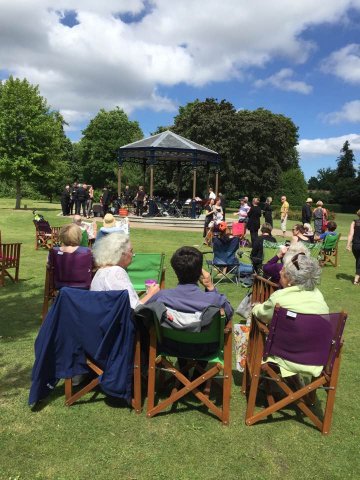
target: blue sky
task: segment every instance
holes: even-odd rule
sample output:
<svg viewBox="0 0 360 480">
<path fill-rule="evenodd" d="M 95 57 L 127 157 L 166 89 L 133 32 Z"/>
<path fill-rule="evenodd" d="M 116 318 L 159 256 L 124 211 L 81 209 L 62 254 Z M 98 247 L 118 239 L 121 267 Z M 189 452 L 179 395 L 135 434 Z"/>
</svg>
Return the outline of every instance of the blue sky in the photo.
<svg viewBox="0 0 360 480">
<path fill-rule="evenodd" d="M 151 134 L 159 125 L 171 125 L 179 107 L 198 98 L 213 97 L 230 101 L 237 109 L 255 109 L 261 107 L 289 116 L 299 128 L 300 164 L 307 178 L 315 174 L 319 168 L 334 167 L 342 144 L 348 139 L 357 159 L 360 155 L 360 0 L 332 0 L 313 2 L 309 0 L 254 0 L 250 2 L 243 0 L 152 0 L 108 0 L 101 2 L 94 0 L 16 0 L 12 2 L 0 0 L 0 79 L 12 74 L 37 84 L 51 106 L 60 110 L 69 124 L 67 135 L 76 142 L 81 136 L 81 131 L 100 108 L 111 109 L 118 105 L 126 111 L 131 119 L 138 121 L 145 135 Z"/>
</svg>

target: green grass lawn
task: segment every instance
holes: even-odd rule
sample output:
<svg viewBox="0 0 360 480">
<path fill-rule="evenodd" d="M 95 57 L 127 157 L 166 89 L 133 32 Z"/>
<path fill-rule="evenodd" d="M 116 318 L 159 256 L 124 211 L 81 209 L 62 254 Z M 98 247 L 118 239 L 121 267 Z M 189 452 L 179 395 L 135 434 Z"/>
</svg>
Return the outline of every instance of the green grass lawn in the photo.
<svg viewBox="0 0 360 480">
<path fill-rule="evenodd" d="M 41 411 L 33 412 L 27 404 L 33 358 L 33 346 L 40 324 L 45 267 L 47 252 L 34 250 L 34 230 L 31 207 L 37 207 L 53 225 L 60 225 L 69 221 L 58 216 L 60 206 L 25 199 L 28 210 L 13 211 L 14 200 L 0 199 L 0 228 L 3 242 L 23 241 L 20 270 L 20 283 L 15 285 L 8 280 L 5 287 L 0 289 L 0 410 L 0 480 L 50 479 L 63 480 L 92 479 L 273 479 L 311 479 L 358 478 L 360 474 L 359 446 L 360 416 L 356 369 L 360 362 L 358 316 L 360 289 L 352 285 L 354 262 L 352 254 L 345 252 L 345 243 L 340 246 L 340 267 L 325 267 L 320 287 L 332 311 L 344 308 L 350 313 L 345 332 L 345 344 L 331 434 L 324 438 L 310 423 L 288 418 L 295 415 L 294 409 L 287 409 L 289 416 L 275 415 L 272 420 L 250 427 L 244 425 L 245 400 L 240 391 L 241 376 L 234 371 L 231 406 L 230 427 L 225 427 L 190 398 L 188 404 L 179 404 L 176 412 L 147 419 L 144 412 L 139 416 L 127 408 L 116 406 L 100 395 L 93 402 L 76 404 L 70 408 L 64 407 L 64 389 L 61 381 L 46 406 Z M 201 232 L 173 232 L 133 229 L 130 236 L 136 252 L 166 252 L 166 287 L 173 287 L 176 283 L 169 261 L 172 252 L 181 245 L 202 245 Z M 247 292 L 241 287 L 226 285 L 220 287 L 235 307 Z M 346 235 L 353 217 L 349 215 L 337 215 L 341 232 Z"/>
</svg>

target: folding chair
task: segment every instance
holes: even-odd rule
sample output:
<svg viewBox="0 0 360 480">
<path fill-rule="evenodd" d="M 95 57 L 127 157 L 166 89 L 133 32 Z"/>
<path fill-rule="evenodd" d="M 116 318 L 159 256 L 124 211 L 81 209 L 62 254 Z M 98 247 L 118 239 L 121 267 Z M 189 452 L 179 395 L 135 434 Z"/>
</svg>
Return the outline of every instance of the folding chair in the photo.
<svg viewBox="0 0 360 480">
<path fill-rule="evenodd" d="M 338 247 L 339 241 L 341 237 L 341 233 L 334 235 L 327 235 L 324 240 L 323 244 L 320 243 L 321 248 L 320 253 L 320 263 L 323 267 L 326 263 L 330 263 L 334 267 L 338 267 L 338 254 L 339 250 Z"/>
<path fill-rule="evenodd" d="M 59 379 L 65 379 L 65 403 L 68 407 L 99 385 L 104 393 L 123 399 L 132 404 L 138 414 L 141 410 L 140 343 L 131 314 L 128 291 L 95 292 L 65 287 L 61 289 L 39 332 L 35 345 L 35 361 L 32 374 L 32 383 L 29 398 L 29 404 L 35 404 L 48 396 L 55 387 Z M 77 375 L 89 374 L 93 375 L 86 385 L 74 392 L 72 378 Z"/>
<path fill-rule="evenodd" d="M 35 248 L 37 251 L 40 247 L 50 249 L 55 246 L 59 243 L 59 235 L 61 227 L 51 227 L 48 221 L 44 220 L 33 220 L 34 225 L 36 230 L 35 235 Z"/>
<path fill-rule="evenodd" d="M 239 238 L 234 237 L 225 242 L 218 238 L 214 237 L 213 242 L 213 260 L 205 260 L 209 268 L 211 277 L 213 282 L 216 275 L 220 275 L 220 277 L 214 284 L 215 286 L 226 278 L 235 284 L 238 284 L 239 278 L 239 262 L 236 257 L 236 253 L 239 248 Z"/>
<path fill-rule="evenodd" d="M 223 311 L 214 307 L 212 322 L 200 332 L 193 332 L 164 327 L 160 322 L 159 318 L 154 314 L 153 319 L 153 324 L 150 331 L 147 417 L 153 417 L 191 392 L 225 425 L 229 424 L 232 367 L 232 334 L 231 321 L 225 325 L 225 315 Z M 155 404 L 156 370 L 163 374 L 167 373 L 171 374 L 171 378 L 177 381 L 169 397 Z M 218 406 L 209 398 L 212 384 L 214 384 L 218 377 L 223 380 L 222 384 L 216 383 L 222 390 L 222 405 Z M 175 360 L 168 357 L 178 357 L 188 360 L 187 365 L 181 369 L 175 366 Z M 190 381 L 187 375 L 193 366 L 201 375 Z M 160 382 L 165 379 L 163 375 L 159 375 L 158 382 L 166 384 L 170 382 Z M 205 384 L 204 393 L 198 389 Z M 203 363 L 207 362 L 209 369 L 204 368 Z M 194 359 L 194 351 L 199 353 Z M 202 365 L 197 364 L 202 361 Z"/>
<path fill-rule="evenodd" d="M 159 284 L 161 289 L 165 288 L 165 269 L 164 265 L 165 255 L 164 253 L 159 254 L 155 253 L 136 253 L 133 257 L 132 263 L 128 266 L 127 271 L 131 281 L 131 282 L 139 295 L 146 292 L 145 281 L 149 279 L 154 279 Z"/>
<path fill-rule="evenodd" d="M 253 363 L 249 369 L 245 387 L 242 392 L 247 394 L 247 407 L 245 421 L 246 425 L 251 425 L 294 403 L 307 418 L 324 434 L 328 434 L 330 429 L 339 372 L 343 330 L 347 316 L 344 312 L 325 315 L 302 314 L 291 312 L 276 305 L 273 317 L 269 326 L 265 325 L 257 319 L 253 317 L 252 330 L 254 351 L 253 356 Z M 279 366 L 268 360 L 268 356 L 275 356 L 298 364 L 300 375 L 302 364 L 306 375 L 306 365 L 323 365 L 323 369 L 320 375 L 305 385 L 293 376 L 284 379 L 279 372 Z M 316 390 L 322 388 L 326 391 L 327 397 L 322 419 L 309 407 L 315 404 L 316 398 Z M 255 414 L 255 404 L 261 379 L 266 392 L 268 406 Z M 283 394 L 282 398 L 275 400 L 275 393 L 268 387 L 272 381 Z"/>
<path fill-rule="evenodd" d="M 48 263 L 46 267 L 46 271 L 44 291 L 44 296 L 42 312 L 42 321 L 44 321 L 49 308 L 49 303 L 53 302 L 57 294 L 59 289 L 65 286 L 70 287 L 88 290 L 90 287 L 92 279 L 92 269 L 93 265 L 92 254 L 90 250 L 79 253 L 72 253 L 62 252 L 57 249 L 50 249 L 49 254 Z"/>
<path fill-rule="evenodd" d="M 5 276 L 9 277 L 14 283 L 19 281 L 19 267 L 20 259 L 21 243 L 2 243 L 0 246 L 0 287 L 5 285 Z M 13 277 L 8 270 L 12 268 L 16 269 Z"/>
</svg>

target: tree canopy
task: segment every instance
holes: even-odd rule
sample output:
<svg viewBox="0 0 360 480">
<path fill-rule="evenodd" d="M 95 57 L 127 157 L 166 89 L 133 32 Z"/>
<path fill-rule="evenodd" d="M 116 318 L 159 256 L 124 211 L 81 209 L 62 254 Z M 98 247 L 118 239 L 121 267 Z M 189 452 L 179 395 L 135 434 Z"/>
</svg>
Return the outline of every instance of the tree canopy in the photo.
<svg viewBox="0 0 360 480">
<path fill-rule="evenodd" d="M 298 138 L 298 130 L 291 119 L 279 114 L 275 114 L 265 109 L 258 109 L 254 111 L 243 110 L 237 111 L 231 103 L 225 100 L 218 101 L 213 98 L 209 98 L 204 101 L 197 100 L 179 108 L 179 112 L 174 121 L 173 131 L 181 135 L 218 152 L 222 159 L 220 189 L 230 197 L 236 197 L 241 192 L 251 195 L 268 195 L 275 192 L 279 186 L 281 172 L 291 169 L 299 169 L 297 148 Z M 165 185 L 176 185 L 175 177 L 179 173 L 168 167 L 159 168 L 163 173 L 155 173 Z M 199 169 L 198 193 L 205 191 L 207 178 L 204 169 Z M 183 188 L 190 190 L 191 176 L 183 176 Z"/>
<path fill-rule="evenodd" d="M 0 85 L 0 172 L 3 178 L 16 184 L 16 208 L 20 208 L 22 183 L 28 182 L 40 185 L 47 182 L 47 175 L 57 169 L 60 162 L 68 160 L 64 157 L 64 146 L 66 139 L 63 129 L 64 120 L 58 112 L 50 110 L 45 99 L 40 95 L 38 87 L 30 84 L 26 79 L 21 80 L 11 77 Z"/>
<path fill-rule="evenodd" d="M 335 202 L 344 205 L 360 204 L 360 173 L 356 167 L 356 159 L 350 145 L 349 141 L 345 141 L 337 159 L 337 167 L 334 169 L 329 168 L 323 169 L 319 169 L 317 173 L 317 177 L 312 177 L 309 181 L 308 185 L 310 189 L 317 190 L 326 190 L 330 192 L 328 199 L 329 202 Z"/>
<path fill-rule="evenodd" d="M 143 134 L 139 126 L 138 122 L 129 120 L 125 112 L 118 107 L 108 112 L 102 108 L 83 131 L 83 136 L 79 143 L 77 150 L 78 159 L 83 180 L 98 187 L 102 187 L 106 185 L 113 184 L 116 177 L 118 151 L 120 147 L 127 144 L 143 138 Z"/>
</svg>

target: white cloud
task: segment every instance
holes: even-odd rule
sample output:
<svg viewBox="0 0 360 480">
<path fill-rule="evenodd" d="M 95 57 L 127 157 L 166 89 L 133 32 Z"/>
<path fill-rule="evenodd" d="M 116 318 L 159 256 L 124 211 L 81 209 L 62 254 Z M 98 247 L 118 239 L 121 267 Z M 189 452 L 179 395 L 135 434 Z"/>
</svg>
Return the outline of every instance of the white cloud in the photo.
<svg viewBox="0 0 360 480">
<path fill-rule="evenodd" d="M 348 140 L 350 144 L 350 148 L 354 151 L 360 151 L 360 134 L 349 134 L 341 136 L 329 138 L 307 139 L 303 139 L 299 141 L 298 150 L 301 156 L 312 156 L 316 155 L 321 156 L 328 156 L 326 155 L 338 156 L 341 149 L 346 140 Z"/>
<path fill-rule="evenodd" d="M 177 105 L 172 99 L 162 94 L 162 88 L 170 87 L 181 83 L 194 86 L 202 86 L 211 82 L 242 78 L 250 69 L 263 67 L 276 57 L 295 63 L 305 62 L 314 48 L 312 43 L 301 38 L 301 34 L 309 27 L 327 22 L 333 23 L 342 21 L 350 7 L 360 8 L 360 0 L 328 0 L 314 5 L 313 0 L 284 0 L 241 2 L 237 0 L 180 0 L 171 2 L 167 0 L 76 0 L 18 0 L 14 1 L 0 0 L 0 61 L 1 69 L 40 85 L 40 90 L 52 106 L 65 112 L 71 123 L 76 124 L 93 115 L 102 107 L 109 109 L 117 105 L 129 112 L 137 108 L 150 108 L 155 110 L 173 111 Z M 311 86 L 292 79 L 290 70 L 285 70 L 277 81 L 282 88 L 307 94 Z M 75 10 L 78 24 L 71 29 L 62 23 L 67 10 Z M 140 21 L 127 23 L 121 20 L 121 14 L 139 15 L 144 14 Z"/>
<path fill-rule="evenodd" d="M 354 100 L 344 104 L 341 110 L 339 111 L 332 112 L 323 116 L 324 120 L 332 124 L 337 124 L 341 122 L 349 122 L 360 123 L 360 100 Z"/>
<path fill-rule="evenodd" d="M 302 81 L 296 81 L 292 79 L 294 74 L 293 70 L 288 68 L 284 68 L 275 74 L 265 79 L 258 80 L 254 82 L 255 87 L 260 88 L 269 85 L 284 91 L 290 91 L 299 93 L 304 94 L 309 94 L 312 90 L 312 86 Z"/>
<path fill-rule="evenodd" d="M 322 71 L 335 75 L 348 83 L 356 84 L 360 84 L 360 44 L 350 44 L 334 52 L 326 59 L 322 62 Z"/>
</svg>

